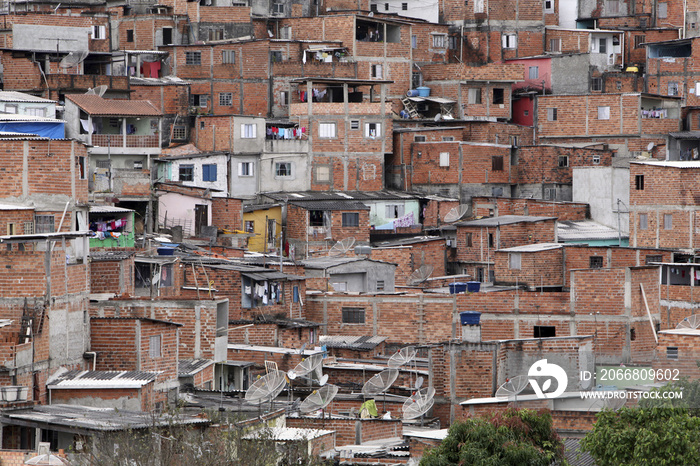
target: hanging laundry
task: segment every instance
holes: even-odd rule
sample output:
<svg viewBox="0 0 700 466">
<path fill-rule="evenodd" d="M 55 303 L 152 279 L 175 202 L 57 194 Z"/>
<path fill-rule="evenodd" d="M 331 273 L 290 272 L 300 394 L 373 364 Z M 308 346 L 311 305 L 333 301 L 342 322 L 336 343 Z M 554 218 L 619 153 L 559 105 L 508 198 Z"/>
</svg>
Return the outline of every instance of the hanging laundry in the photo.
<svg viewBox="0 0 700 466">
<path fill-rule="evenodd" d="M 251 295 L 252 291 L 252 290 L 251 286 L 245 286 L 244 289 L 245 294 L 247 295 Z"/>
<path fill-rule="evenodd" d="M 161 67 L 161 62 L 159 61 L 155 61 L 157 62 L 152 62 L 150 65 L 150 77 L 153 78 L 159 78 L 160 71 Z"/>
</svg>

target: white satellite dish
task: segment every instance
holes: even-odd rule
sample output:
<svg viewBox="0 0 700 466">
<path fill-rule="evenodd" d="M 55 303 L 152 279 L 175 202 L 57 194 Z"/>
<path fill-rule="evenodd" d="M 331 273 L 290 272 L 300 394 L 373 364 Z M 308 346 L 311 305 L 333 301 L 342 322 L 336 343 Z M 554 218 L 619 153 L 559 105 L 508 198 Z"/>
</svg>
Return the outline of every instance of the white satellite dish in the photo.
<svg viewBox="0 0 700 466">
<path fill-rule="evenodd" d="M 338 394 L 339 387 L 332 384 L 324 386 L 318 390 L 313 391 L 301 404 L 299 408 L 302 413 L 306 413 L 325 408 L 334 398 Z"/>
<path fill-rule="evenodd" d="M 680 322 L 677 324 L 676 329 L 685 329 L 683 328 L 692 329 L 696 329 L 700 327 L 700 314 L 695 314 L 690 316 L 686 317 Z"/>
<path fill-rule="evenodd" d="M 398 377 L 399 371 L 396 369 L 390 368 L 392 369 L 387 369 L 377 374 L 368 380 L 364 385 L 362 389 L 363 396 L 374 396 L 386 392 Z"/>
<path fill-rule="evenodd" d="M 424 415 L 428 411 L 432 408 L 434 401 L 435 389 L 432 387 L 428 387 L 417 391 L 405 401 L 402 408 L 404 420 L 414 419 Z"/>
<path fill-rule="evenodd" d="M 269 401 L 271 401 L 279 395 L 286 384 L 286 374 L 281 371 L 272 371 L 256 380 L 248 389 L 245 394 L 245 400 L 251 403 L 260 404 Z"/>
<path fill-rule="evenodd" d="M 108 89 L 108 86 L 106 85 L 99 85 L 92 89 L 95 94 L 101 97 L 105 94 Z"/>
<path fill-rule="evenodd" d="M 451 223 L 459 220 L 469 211 L 469 205 L 463 204 L 453 208 L 444 216 L 443 221 L 447 223 Z"/>
<path fill-rule="evenodd" d="M 654 145 L 654 143 L 652 142 L 650 142 L 647 147 L 647 151 L 651 151 L 653 149 Z"/>
<path fill-rule="evenodd" d="M 424 382 L 424 378 L 421 376 L 420 376 L 416 379 L 415 386 L 415 390 L 419 390 L 422 386 Z"/>
<path fill-rule="evenodd" d="M 507 399 L 515 399 L 527 386 L 529 382 L 528 377 L 524 375 L 520 375 L 515 377 L 506 379 L 506 382 L 501 385 L 496 392 L 496 398 Z"/>
<path fill-rule="evenodd" d="M 332 256 L 333 257 L 338 256 L 342 256 L 352 249 L 356 241 L 354 237 L 349 237 L 351 238 L 346 238 L 336 243 L 332 246 L 328 252 L 328 256 Z"/>
<path fill-rule="evenodd" d="M 74 51 L 76 52 L 71 52 L 62 59 L 59 63 L 59 67 L 63 69 L 68 69 L 76 66 L 84 61 L 87 56 L 89 52 L 87 51 Z"/>
<path fill-rule="evenodd" d="M 617 411 L 624 406 L 626 402 L 626 398 L 622 397 L 615 397 L 609 398 L 605 397 L 604 408 L 609 409 L 613 411 Z"/>
<path fill-rule="evenodd" d="M 412 286 L 419 285 L 427 280 L 430 276 L 434 270 L 434 266 L 425 264 L 427 265 L 423 265 L 411 273 L 407 281 L 407 285 Z"/>
<path fill-rule="evenodd" d="M 289 370 L 287 374 L 292 381 L 298 377 L 304 377 L 309 374 L 313 373 L 321 386 L 325 385 L 328 379 L 328 375 L 323 375 L 322 372 L 323 353 L 318 353 L 304 359 L 293 369 Z"/>
<path fill-rule="evenodd" d="M 403 348 L 393 355 L 390 358 L 387 364 L 389 368 L 397 368 L 409 363 L 414 359 L 417 353 L 415 347 L 411 346 Z"/>
</svg>

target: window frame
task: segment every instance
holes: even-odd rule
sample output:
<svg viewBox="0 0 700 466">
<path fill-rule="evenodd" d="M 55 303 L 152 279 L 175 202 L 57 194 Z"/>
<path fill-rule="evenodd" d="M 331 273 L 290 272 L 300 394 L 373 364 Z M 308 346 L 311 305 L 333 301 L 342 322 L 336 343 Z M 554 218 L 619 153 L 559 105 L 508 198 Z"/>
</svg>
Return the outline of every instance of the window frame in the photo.
<svg viewBox="0 0 700 466">
<path fill-rule="evenodd" d="M 439 155 L 439 166 L 442 167 L 449 167 L 450 165 L 450 152 L 440 152 Z"/>
<path fill-rule="evenodd" d="M 222 64 L 235 64 L 235 50 L 222 50 Z"/>
<path fill-rule="evenodd" d="M 648 214 L 646 213 L 641 213 L 639 214 L 638 215 L 638 226 L 639 230 L 648 230 Z"/>
<path fill-rule="evenodd" d="M 504 171 L 504 157 L 501 155 L 495 155 L 491 157 L 492 160 L 491 171 L 495 172 L 498 171 Z"/>
<path fill-rule="evenodd" d="M 151 359 L 162 358 L 162 334 L 157 334 L 155 335 L 149 335 L 149 356 Z"/>
<path fill-rule="evenodd" d="M 337 138 L 337 126 L 336 122 L 318 122 L 318 137 L 324 139 L 333 139 Z"/>
<path fill-rule="evenodd" d="M 374 139 L 381 138 L 382 123 L 378 122 L 366 122 L 364 128 L 364 138 Z M 372 131 L 374 131 L 374 135 L 372 135 Z"/>
<path fill-rule="evenodd" d="M 217 182 L 218 168 L 217 164 L 202 164 L 202 182 Z"/>
<path fill-rule="evenodd" d="M 257 124 L 253 123 L 241 123 L 241 136 L 240 134 L 241 139 L 255 139 L 257 136 Z"/>
<path fill-rule="evenodd" d="M 431 33 L 431 44 L 433 49 L 447 49 L 447 34 L 439 33 Z"/>
<path fill-rule="evenodd" d="M 341 219 L 341 226 L 348 228 L 359 228 L 359 212 L 342 212 Z"/>
<path fill-rule="evenodd" d="M 603 256 L 589 256 L 589 268 L 591 269 L 595 269 L 604 268 L 604 260 Z"/>
<path fill-rule="evenodd" d="M 45 233 L 51 233 L 55 232 L 55 216 L 53 215 L 42 214 L 38 215 L 35 214 L 34 219 L 34 233 L 38 234 Z"/>
<path fill-rule="evenodd" d="M 178 181 L 183 182 L 194 182 L 194 164 L 180 164 L 178 167 Z"/>
<path fill-rule="evenodd" d="M 537 79 L 539 79 L 539 67 L 537 66 L 529 66 L 528 69 L 528 79 L 532 80 Z"/>
<path fill-rule="evenodd" d="M 547 108 L 547 121 L 557 121 L 558 119 L 558 115 L 557 108 L 555 107 L 551 107 Z"/>
<path fill-rule="evenodd" d="M 366 309 L 358 307 L 341 307 L 341 324 L 356 325 L 364 325 L 366 322 Z"/>
<path fill-rule="evenodd" d="M 522 268 L 522 254 L 520 253 L 510 253 L 508 254 L 509 262 L 509 269 L 512 270 L 521 270 Z"/>
<path fill-rule="evenodd" d="M 644 190 L 644 175 L 642 174 L 639 174 L 635 175 L 635 190 Z"/>
<path fill-rule="evenodd" d="M 275 162 L 275 178 L 292 178 L 292 162 Z M 284 170 L 281 169 L 284 167 Z"/>
<path fill-rule="evenodd" d="M 202 52 L 200 51 L 186 51 L 185 54 L 185 65 L 190 66 L 201 66 L 201 62 Z"/>
<path fill-rule="evenodd" d="M 238 162 L 238 177 L 254 177 L 254 166 L 252 161 L 244 161 L 242 162 Z"/>
<path fill-rule="evenodd" d="M 232 92 L 220 92 L 219 95 L 219 106 L 224 106 L 229 107 L 233 105 L 233 103 L 232 99 L 233 95 Z"/>
<path fill-rule="evenodd" d="M 673 214 L 664 214 L 663 217 L 663 224 L 664 230 L 673 230 Z"/>
</svg>

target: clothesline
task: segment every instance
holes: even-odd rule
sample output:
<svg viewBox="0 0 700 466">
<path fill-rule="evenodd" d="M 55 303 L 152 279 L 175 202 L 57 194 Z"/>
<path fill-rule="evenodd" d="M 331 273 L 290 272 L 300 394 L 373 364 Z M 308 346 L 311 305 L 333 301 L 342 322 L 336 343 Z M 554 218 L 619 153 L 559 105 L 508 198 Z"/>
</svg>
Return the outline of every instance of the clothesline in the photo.
<svg viewBox="0 0 700 466">
<path fill-rule="evenodd" d="M 268 126 L 266 130 L 266 134 L 268 139 L 306 139 L 306 127 L 300 127 L 288 128 L 280 127 Z"/>
</svg>

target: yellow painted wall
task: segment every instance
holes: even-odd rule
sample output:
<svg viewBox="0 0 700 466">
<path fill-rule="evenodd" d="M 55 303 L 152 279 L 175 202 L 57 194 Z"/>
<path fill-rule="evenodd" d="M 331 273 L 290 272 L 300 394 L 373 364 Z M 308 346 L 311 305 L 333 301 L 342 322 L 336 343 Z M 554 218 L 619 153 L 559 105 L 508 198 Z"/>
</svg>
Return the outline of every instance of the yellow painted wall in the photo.
<svg viewBox="0 0 700 466">
<path fill-rule="evenodd" d="M 251 212 L 244 212 L 243 217 L 245 227 L 247 221 L 253 221 L 253 231 L 256 235 L 248 239 L 248 250 L 256 252 L 271 252 L 266 247 L 266 219 L 275 219 L 276 223 L 274 247 L 275 252 L 279 246 L 279 240 L 281 232 L 282 213 L 281 206 L 271 207 L 272 208 L 258 210 Z"/>
</svg>

